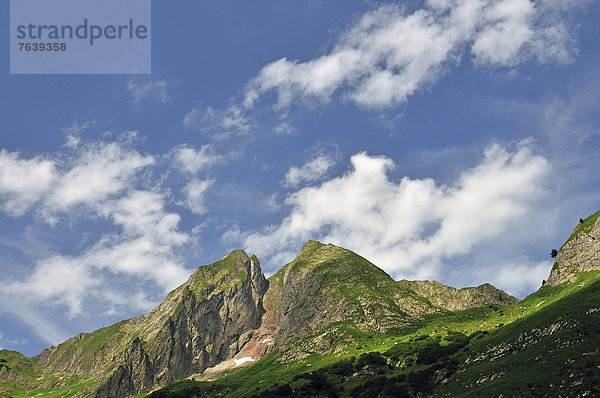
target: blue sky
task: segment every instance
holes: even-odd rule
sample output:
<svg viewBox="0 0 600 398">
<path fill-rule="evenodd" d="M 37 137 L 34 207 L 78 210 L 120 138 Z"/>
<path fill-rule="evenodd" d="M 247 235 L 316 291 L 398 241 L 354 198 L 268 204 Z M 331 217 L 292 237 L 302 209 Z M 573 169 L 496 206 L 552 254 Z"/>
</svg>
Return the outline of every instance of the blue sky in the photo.
<svg viewBox="0 0 600 398">
<path fill-rule="evenodd" d="M 597 1 L 519 0 L 433 0 L 398 3 L 368 1 L 152 2 L 152 75 L 9 75 L 9 27 L 3 24 L 0 123 L 0 346 L 32 355 L 81 331 L 90 331 L 149 310 L 199 266 L 216 261 L 229 251 L 240 247 L 258 256 L 267 275 L 291 260 L 308 238 L 334 243 L 355 250 L 397 278 L 433 279 L 458 287 L 490 282 L 521 298 L 537 289 L 552 267 L 548 251 L 563 244 L 578 219 L 594 213 L 600 206 L 600 116 L 599 107 L 600 79 L 600 5 Z M 3 21 L 9 21 L 9 2 L 0 4 Z"/>
</svg>

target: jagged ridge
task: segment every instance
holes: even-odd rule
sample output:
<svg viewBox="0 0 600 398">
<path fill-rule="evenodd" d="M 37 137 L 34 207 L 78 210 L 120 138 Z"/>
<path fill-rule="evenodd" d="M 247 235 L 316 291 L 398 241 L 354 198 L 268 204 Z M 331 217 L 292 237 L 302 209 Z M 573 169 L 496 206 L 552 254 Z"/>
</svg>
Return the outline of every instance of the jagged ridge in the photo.
<svg viewBox="0 0 600 398">
<path fill-rule="evenodd" d="M 474 308 L 488 304 L 507 305 L 512 305 L 517 303 L 519 299 L 509 295 L 503 291 L 494 287 L 490 284 L 486 283 L 476 287 L 470 287 L 459 289 L 444 285 L 436 281 L 415 281 L 401 280 L 397 284 L 406 289 L 410 289 L 419 295 L 426 298 L 432 305 L 440 307 L 450 311 L 464 310 L 470 308 Z"/>
</svg>

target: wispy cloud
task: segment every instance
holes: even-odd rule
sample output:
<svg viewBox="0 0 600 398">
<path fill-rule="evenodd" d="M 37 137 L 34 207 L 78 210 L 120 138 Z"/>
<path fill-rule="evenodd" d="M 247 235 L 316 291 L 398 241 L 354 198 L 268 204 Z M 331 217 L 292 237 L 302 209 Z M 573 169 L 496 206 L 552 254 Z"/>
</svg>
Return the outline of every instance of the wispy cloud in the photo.
<svg viewBox="0 0 600 398">
<path fill-rule="evenodd" d="M 0 330 L 0 350 L 5 349 L 5 347 L 9 346 L 11 347 L 27 345 L 28 341 L 27 339 L 11 339 L 5 338 L 2 332 Z"/>
<path fill-rule="evenodd" d="M 305 182 L 314 182 L 319 180 L 325 176 L 329 169 L 333 166 L 334 162 L 333 158 L 327 155 L 318 155 L 301 166 L 297 167 L 295 166 L 290 168 L 285 175 L 285 186 L 296 187 Z"/>
<path fill-rule="evenodd" d="M 184 191 L 186 198 L 186 202 L 188 207 L 193 213 L 198 214 L 202 214 L 206 212 L 206 209 L 204 205 L 204 198 L 205 194 L 208 189 L 214 182 L 214 180 L 202 180 L 194 179 L 188 183 L 185 188 Z"/>
<path fill-rule="evenodd" d="M 524 261 L 520 263 L 510 263 L 494 269 L 494 272 L 491 272 L 487 269 L 482 271 L 482 279 L 502 288 L 510 294 L 517 295 L 523 292 L 529 292 L 538 289 L 541 285 L 542 281 L 547 278 L 552 267 L 552 261 L 547 261 L 535 263 Z"/>
<path fill-rule="evenodd" d="M 40 155 L 27 158 L 16 152 L 0 151 L 0 208 L 13 216 L 19 216 L 35 205 L 38 212 L 51 221 L 57 213 L 67 212 L 77 206 L 95 207 L 111 197 L 124 191 L 138 172 L 155 161 L 153 157 L 143 155 L 123 147 L 117 142 L 97 142 L 73 149 L 72 156 L 66 161 L 44 155 Z"/>
<path fill-rule="evenodd" d="M 277 96 L 275 107 L 284 111 L 294 102 L 328 103 L 336 93 L 366 108 L 380 108 L 402 103 L 417 91 L 435 82 L 454 65 L 463 62 L 466 54 L 470 55 L 475 65 L 494 68 L 501 67 L 512 67 L 527 61 L 542 63 L 565 63 L 570 61 L 575 49 L 566 23 L 552 1 L 508 0 L 428 0 L 424 7 L 413 12 L 407 12 L 402 6 L 386 5 L 365 14 L 349 29 L 339 37 L 330 52 L 306 62 L 282 58 L 263 67 L 257 76 L 247 84 L 244 97 L 244 106 L 251 109 L 265 93 L 275 92 Z"/>
<path fill-rule="evenodd" d="M 132 93 L 134 103 L 139 103 L 148 100 L 152 100 L 164 103 L 168 102 L 170 98 L 167 90 L 168 86 L 167 82 L 163 81 L 150 82 L 138 84 L 133 79 L 127 82 L 127 89 Z"/>
<path fill-rule="evenodd" d="M 199 105 L 194 108 L 185 115 L 184 120 L 184 127 L 199 131 L 216 139 L 223 139 L 245 134 L 251 129 L 251 123 L 240 107 L 233 105 L 228 107 L 224 110 L 216 109 L 210 106 L 204 107 Z"/>
<path fill-rule="evenodd" d="M 66 147 L 75 147 L 79 144 L 81 140 L 79 135 L 84 131 L 92 127 L 96 124 L 96 121 L 94 120 L 87 121 L 83 123 L 79 123 L 78 120 L 74 120 L 72 124 L 68 127 L 62 129 L 66 133 L 65 144 Z"/>
<path fill-rule="evenodd" d="M 50 191 L 57 177 L 57 166 L 55 161 L 47 159 L 43 157 L 25 158 L 21 157 L 19 153 L 2 150 L 0 153 L 0 204 L 4 211 L 14 216 L 20 216 L 28 209 L 42 198 L 46 193 Z"/>
</svg>

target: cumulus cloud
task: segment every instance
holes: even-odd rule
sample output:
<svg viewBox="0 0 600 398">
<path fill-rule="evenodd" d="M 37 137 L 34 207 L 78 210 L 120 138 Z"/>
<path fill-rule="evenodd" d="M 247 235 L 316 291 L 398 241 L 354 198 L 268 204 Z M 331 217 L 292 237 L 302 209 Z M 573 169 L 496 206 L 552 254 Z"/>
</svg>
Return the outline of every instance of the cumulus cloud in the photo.
<svg viewBox="0 0 600 398">
<path fill-rule="evenodd" d="M 65 255 L 59 254 L 38 260 L 32 273 L 26 280 L 0 284 L 4 295 L 17 294 L 24 291 L 31 292 L 22 300 L 32 303 L 49 303 L 66 306 L 69 316 L 79 315 L 86 300 L 94 298 L 103 300 L 121 294 L 111 286 L 111 277 L 117 275 L 124 277 L 134 276 L 137 283 L 144 280 L 150 280 L 167 291 L 175 287 L 187 278 L 189 271 L 183 265 L 175 250 L 189 241 L 189 235 L 178 230 L 180 219 L 179 215 L 165 211 L 163 194 L 145 191 L 133 191 L 122 198 L 105 204 L 102 208 L 105 216 L 122 230 L 105 234 L 95 245 L 78 255 Z"/>
<path fill-rule="evenodd" d="M 38 302 L 51 301 L 58 305 L 65 305 L 68 309 L 69 314 L 73 316 L 80 313 L 82 308 L 82 298 L 91 288 L 100 285 L 100 280 L 93 277 L 85 265 L 75 259 L 56 255 L 38 262 L 32 275 L 24 281 L 2 284 L 3 295 L 22 295 L 22 291 L 29 293 L 21 299 L 26 302 Z"/>
<path fill-rule="evenodd" d="M 330 52 L 306 62 L 282 58 L 263 67 L 256 77 L 247 84 L 244 99 L 245 108 L 250 108 L 265 94 L 274 91 L 277 95 L 276 109 L 285 110 L 295 101 L 327 103 L 336 92 L 361 106 L 379 108 L 401 103 L 417 91 L 436 81 L 451 65 L 460 64 L 468 53 L 476 65 L 490 67 L 512 67 L 527 61 L 543 63 L 568 63 L 575 51 L 568 27 L 562 17 L 566 10 L 556 7 L 552 1 L 510 0 L 428 0 L 423 7 L 410 13 L 400 6 L 386 5 L 365 14 L 349 29 L 340 36 Z"/>
<path fill-rule="evenodd" d="M 285 186 L 296 187 L 305 182 L 312 182 L 317 181 L 322 178 L 333 165 L 334 163 L 333 159 L 329 156 L 325 155 L 319 155 L 299 167 L 291 167 L 287 172 L 285 176 Z"/>
<path fill-rule="evenodd" d="M 4 211 L 13 216 L 20 216 L 50 190 L 57 177 L 56 165 L 54 161 L 40 157 L 35 157 L 30 159 L 22 158 L 19 153 L 2 150 L 0 153 L 0 205 Z"/>
<path fill-rule="evenodd" d="M 75 206 L 82 204 L 87 205 L 101 202 L 127 188 L 135 174 L 143 168 L 156 162 L 152 156 L 144 156 L 135 151 L 123 148 L 118 142 L 93 144 L 82 150 L 70 168 L 61 173 L 49 197 L 45 199 L 44 205 L 53 211 L 66 211 Z"/>
<path fill-rule="evenodd" d="M 144 237 L 162 246 L 177 246 L 187 242 L 187 236 L 177 230 L 178 225 L 180 221 L 180 216 L 174 213 L 170 213 L 165 210 L 164 194 L 157 192 L 139 190 L 131 191 L 127 195 L 111 205 L 111 215 L 114 222 L 122 227 L 125 234 L 132 237 Z"/>
<path fill-rule="evenodd" d="M 164 81 L 149 82 L 145 84 L 139 84 L 132 80 L 127 82 L 127 88 L 133 96 L 134 103 L 144 102 L 143 101 L 151 99 L 162 103 L 166 103 L 170 99 L 167 92 L 168 84 Z"/>
<path fill-rule="evenodd" d="M 498 144 L 490 145 L 485 151 L 482 161 L 476 166 L 463 172 L 453 185 L 439 185 L 432 179 L 412 179 L 404 176 L 397 184 L 388 178 L 388 173 L 394 166 L 392 159 L 359 153 L 351 158 L 352 169 L 344 175 L 325 182 L 318 186 L 304 188 L 288 196 L 285 203 L 291 210 L 279 225 L 272 225 L 263 231 L 244 234 L 244 246 L 249 250 L 267 258 L 270 265 L 278 267 L 291 259 L 298 247 L 308 239 L 317 239 L 350 248 L 370 259 L 396 277 L 419 279 L 432 278 L 436 276 L 444 259 L 470 253 L 475 245 L 498 238 L 530 210 L 543 190 L 542 186 L 549 171 L 549 164 L 545 159 L 532 153 L 529 143 L 525 140 L 512 151 Z"/>
</svg>

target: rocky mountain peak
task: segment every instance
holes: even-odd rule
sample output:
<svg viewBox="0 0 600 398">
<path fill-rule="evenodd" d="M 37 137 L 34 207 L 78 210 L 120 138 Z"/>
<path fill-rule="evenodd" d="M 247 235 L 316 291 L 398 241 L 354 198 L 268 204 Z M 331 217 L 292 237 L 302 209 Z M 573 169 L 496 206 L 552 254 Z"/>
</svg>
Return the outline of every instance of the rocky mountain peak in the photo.
<svg viewBox="0 0 600 398">
<path fill-rule="evenodd" d="M 551 272 L 546 285 L 553 286 L 568 282 L 572 282 L 576 280 L 579 273 L 589 271 L 600 270 L 600 211 L 585 219 L 581 219 L 577 224 L 569 238 L 558 252 Z"/>
</svg>

